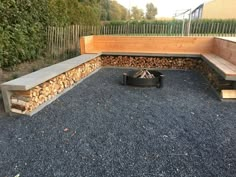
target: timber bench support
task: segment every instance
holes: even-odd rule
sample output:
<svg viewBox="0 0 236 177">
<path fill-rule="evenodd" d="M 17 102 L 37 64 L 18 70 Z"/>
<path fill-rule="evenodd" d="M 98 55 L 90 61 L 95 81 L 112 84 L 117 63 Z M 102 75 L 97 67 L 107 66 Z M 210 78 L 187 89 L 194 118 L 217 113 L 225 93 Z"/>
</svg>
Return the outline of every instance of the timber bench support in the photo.
<svg viewBox="0 0 236 177">
<path fill-rule="evenodd" d="M 89 36 L 82 37 L 80 43 L 82 55 L 54 65 L 47 67 L 19 78 L 2 84 L 1 87 L 6 112 L 11 113 L 16 113 L 29 115 L 33 115 L 47 105 L 81 81 L 84 78 L 104 66 L 125 67 L 143 67 L 142 60 L 146 62 L 145 67 L 156 68 L 168 68 L 187 69 L 197 69 L 211 81 L 218 82 L 222 82 L 223 87 L 217 88 L 219 92 L 221 100 L 236 100 L 236 41 L 230 41 L 227 39 L 208 37 L 156 37 L 104 36 Z M 166 66 L 162 67 L 159 62 L 163 59 L 166 63 Z"/>
</svg>

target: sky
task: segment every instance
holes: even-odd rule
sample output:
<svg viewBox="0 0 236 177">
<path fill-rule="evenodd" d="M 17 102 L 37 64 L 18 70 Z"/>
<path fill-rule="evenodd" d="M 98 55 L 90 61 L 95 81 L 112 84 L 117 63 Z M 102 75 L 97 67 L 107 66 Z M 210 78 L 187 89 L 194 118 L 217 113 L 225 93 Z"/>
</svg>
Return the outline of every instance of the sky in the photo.
<svg viewBox="0 0 236 177">
<path fill-rule="evenodd" d="M 158 10 L 158 14 L 157 17 L 173 17 L 176 12 L 176 11 L 181 10 L 192 9 L 192 10 L 196 8 L 196 7 L 204 2 L 210 1 L 208 0 L 117 0 L 117 2 L 118 2 L 128 9 L 134 6 L 138 6 L 140 8 L 144 9 L 144 12 L 146 8 L 145 6 L 146 4 L 151 2 L 156 6 Z"/>
</svg>

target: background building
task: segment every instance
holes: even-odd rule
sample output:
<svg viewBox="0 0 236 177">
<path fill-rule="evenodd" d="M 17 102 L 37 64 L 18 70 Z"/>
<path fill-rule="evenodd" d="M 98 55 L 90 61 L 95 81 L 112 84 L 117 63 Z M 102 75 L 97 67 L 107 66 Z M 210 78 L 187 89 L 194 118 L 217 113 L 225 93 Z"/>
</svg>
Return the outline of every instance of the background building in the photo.
<svg viewBox="0 0 236 177">
<path fill-rule="evenodd" d="M 200 5 L 195 9 L 192 12 L 192 19 L 236 19 L 236 0 L 213 0 L 206 3 Z"/>
</svg>

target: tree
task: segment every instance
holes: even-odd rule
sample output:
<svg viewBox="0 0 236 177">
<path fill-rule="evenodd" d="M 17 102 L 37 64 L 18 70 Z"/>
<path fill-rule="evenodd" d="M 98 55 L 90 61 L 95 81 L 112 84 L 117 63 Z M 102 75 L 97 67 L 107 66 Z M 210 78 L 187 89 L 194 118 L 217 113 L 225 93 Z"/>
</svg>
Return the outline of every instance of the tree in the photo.
<svg viewBox="0 0 236 177">
<path fill-rule="evenodd" d="M 118 1 L 112 0 L 102 0 L 100 1 L 101 9 L 101 18 L 99 18 L 103 21 L 126 20 L 127 16 L 127 9 L 117 2 Z"/>
<path fill-rule="evenodd" d="M 22 62 L 36 59 L 45 52 L 46 36 L 46 28 L 48 25 L 48 8 L 47 10 L 48 0 L 23 0 L 19 1 L 13 0 L 1 0 L 0 3 L 0 67 L 6 67 L 13 66 Z"/>
<path fill-rule="evenodd" d="M 100 20 L 105 21 L 110 21 L 110 0 L 101 0 L 100 3 L 101 15 Z"/>
<path fill-rule="evenodd" d="M 154 20 L 156 15 L 157 15 L 157 8 L 152 4 L 154 3 L 147 3 L 146 6 L 146 19 L 150 20 Z"/>
<path fill-rule="evenodd" d="M 116 2 L 118 1 L 111 1 L 110 8 L 110 13 L 109 11 L 110 16 L 110 20 L 116 21 L 119 20 L 125 20 L 127 15 L 127 11 L 123 6 L 118 3 Z"/>
<path fill-rule="evenodd" d="M 65 0 L 49 0 L 48 3 L 48 10 L 49 20 L 49 24 L 52 25 L 59 26 L 59 25 L 63 26 L 66 25 L 69 18 L 67 14 L 67 8 L 65 8 L 66 6 L 66 4 Z"/>
<path fill-rule="evenodd" d="M 64 26 L 73 24 L 86 25 L 94 25 L 99 24 L 100 20 L 100 14 L 99 1 L 97 0 L 69 0 L 71 1 L 65 0 L 48 0 L 48 8 L 49 20 L 49 24 L 53 26 Z"/>
<path fill-rule="evenodd" d="M 131 18 L 135 20 L 140 20 L 144 18 L 144 13 L 142 9 L 140 9 L 136 6 L 134 6 L 133 8 L 132 6 L 131 13 Z"/>
</svg>

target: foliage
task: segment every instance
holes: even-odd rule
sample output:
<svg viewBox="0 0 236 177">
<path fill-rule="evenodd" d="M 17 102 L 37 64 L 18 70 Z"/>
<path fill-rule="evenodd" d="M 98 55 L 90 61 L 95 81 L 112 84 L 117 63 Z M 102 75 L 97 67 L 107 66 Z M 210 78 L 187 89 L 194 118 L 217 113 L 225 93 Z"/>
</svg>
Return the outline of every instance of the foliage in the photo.
<svg viewBox="0 0 236 177">
<path fill-rule="evenodd" d="M 13 0 L 1 0 L 0 5 L 0 67 L 6 67 L 20 63 L 27 60 L 32 60 L 37 58 L 42 53 L 45 48 L 46 38 L 47 14 L 47 0 L 23 0 L 19 1 Z"/>
<path fill-rule="evenodd" d="M 44 54 L 47 41 L 46 36 L 46 30 L 48 25 L 55 26 L 64 26 L 73 24 L 88 25 L 96 25 L 100 23 L 100 9 L 99 0 L 1 0 L 0 3 L 0 67 L 7 67 L 15 65 L 28 60 L 34 60 L 38 58 Z"/>
<path fill-rule="evenodd" d="M 67 13 L 66 2 L 63 0 L 48 0 L 48 6 L 49 12 L 48 10 L 49 24 L 52 26 L 64 26 L 64 25 L 68 24 L 69 17 Z M 74 1 L 74 0 L 70 0 L 71 4 L 74 4 Z M 77 1 L 76 3 L 78 3 L 79 2 L 76 0 L 75 1 Z"/>
<path fill-rule="evenodd" d="M 111 32 L 108 31 L 108 34 L 111 34 L 112 31 L 115 35 L 114 29 L 125 29 L 126 33 L 126 34 L 141 33 L 152 34 L 157 34 L 162 35 L 160 34 L 173 35 L 181 35 L 182 33 L 182 27 L 183 21 L 181 20 L 131 20 L 127 21 L 118 21 L 108 22 L 104 25 L 109 28 L 106 29 L 111 29 Z M 207 20 L 201 19 L 203 20 L 194 20 L 191 22 L 190 35 L 206 35 L 213 34 L 213 35 L 220 34 L 218 35 L 225 34 L 236 34 L 236 19 L 222 20 L 211 19 Z M 188 20 L 187 22 L 186 20 L 184 29 L 185 29 L 184 33 L 187 34 L 187 30 Z M 122 30 L 118 30 L 122 32 L 124 31 Z"/>
<path fill-rule="evenodd" d="M 111 1 L 110 14 L 110 19 L 113 20 L 126 20 L 127 16 L 127 9 L 125 8 L 121 5 L 115 1 Z"/>
<path fill-rule="evenodd" d="M 95 0 L 69 0 L 71 1 L 65 0 L 48 0 L 49 16 L 49 25 L 54 26 L 63 26 L 76 24 L 83 25 L 94 25 L 99 24 L 101 14 L 99 6 L 99 1 Z"/>
<path fill-rule="evenodd" d="M 69 14 L 69 20 L 70 18 L 69 24 L 73 24 L 88 25 L 96 25 L 100 23 L 100 12 L 98 4 L 93 4 L 79 3 L 78 6 L 78 8 L 74 9 L 75 14 Z"/>
<path fill-rule="evenodd" d="M 132 6 L 131 13 L 131 19 L 138 20 L 142 20 L 144 17 L 144 13 L 142 9 L 140 9 L 136 6 L 134 6 L 133 8 Z"/>
<path fill-rule="evenodd" d="M 152 4 L 154 3 L 147 3 L 146 6 L 146 19 L 150 20 L 154 20 L 156 15 L 157 15 L 157 8 Z"/>
<path fill-rule="evenodd" d="M 110 21 L 110 0 L 101 0 L 100 5 L 101 13 L 101 17 L 99 18 L 103 21 Z"/>
<path fill-rule="evenodd" d="M 100 3 L 101 18 L 99 18 L 103 21 L 113 21 L 122 20 L 126 20 L 128 16 L 127 12 L 128 10 L 117 2 L 118 1 L 105 0 L 101 0 Z"/>
<path fill-rule="evenodd" d="M 164 24 L 182 24 L 182 20 L 149 20 L 143 19 L 141 20 L 137 20 L 121 21 L 111 21 L 106 23 L 106 25 L 124 25 L 128 23 L 131 24 L 161 24 L 159 25 Z"/>
<path fill-rule="evenodd" d="M 129 23 L 132 24 L 182 24 L 182 20 L 175 19 L 171 20 L 148 20 L 144 19 L 142 20 L 138 20 L 120 21 L 111 21 L 106 23 L 108 26 L 108 24 L 115 25 L 120 25 Z M 198 20 L 192 20 L 191 22 L 192 26 L 197 25 L 208 25 L 217 24 L 223 28 L 223 25 L 228 26 L 232 25 L 232 31 L 233 30 L 235 30 L 235 28 L 233 28 L 233 24 L 234 26 L 236 23 L 236 19 L 226 19 L 222 20 L 218 19 L 200 19 Z"/>
<path fill-rule="evenodd" d="M 191 33 L 199 33 L 216 34 L 223 34 L 227 33 L 236 34 L 236 19 L 225 19 L 227 20 L 219 19 L 203 19 L 201 20 L 193 20 L 191 23 Z"/>
</svg>

